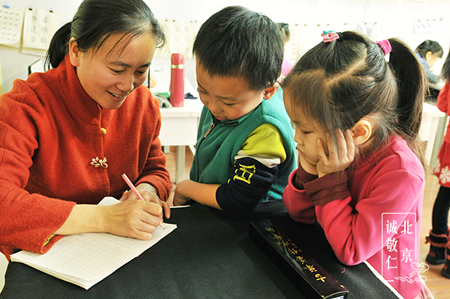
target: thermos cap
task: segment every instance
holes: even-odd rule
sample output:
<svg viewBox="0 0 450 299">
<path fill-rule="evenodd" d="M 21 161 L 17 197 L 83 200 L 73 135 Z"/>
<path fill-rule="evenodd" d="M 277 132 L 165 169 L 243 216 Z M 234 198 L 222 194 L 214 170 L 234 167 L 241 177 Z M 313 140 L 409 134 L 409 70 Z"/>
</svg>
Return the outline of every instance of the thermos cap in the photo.
<svg viewBox="0 0 450 299">
<path fill-rule="evenodd" d="M 183 65 L 184 63 L 184 58 L 183 54 L 179 53 L 173 53 L 171 56 L 171 64 L 174 65 Z"/>
</svg>

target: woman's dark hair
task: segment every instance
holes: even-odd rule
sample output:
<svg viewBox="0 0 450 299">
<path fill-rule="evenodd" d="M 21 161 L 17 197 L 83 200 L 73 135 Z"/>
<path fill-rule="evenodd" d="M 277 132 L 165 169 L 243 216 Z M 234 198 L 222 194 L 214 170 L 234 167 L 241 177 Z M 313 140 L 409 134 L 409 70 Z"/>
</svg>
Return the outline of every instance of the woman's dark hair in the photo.
<svg viewBox="0 0 450 299">
<path fill-rule="evenodd" d="M 80 6 L 72 21 L 64 25 L 56 32 L 51 41 L 46 57 L 46 66 L 56 68 L 64 58 L 68 52 L 68 48 L 69 40 L 73 37 L 77 44 L 79 49 L 84 52 L 92 48 L 98 50 L 107 39 L 112 35 L 118 33 L 123 33 L 130 39 L 148 32 L 152 33 L 156 40 L 157 46 L 163 46 L 165 42 L 165 36 L 162 30 L 152 12 L 143 0 L 84 0 Z"/>
<path fill-rule="evenodd" d="M 426 55 L 430 50 L 432 54 L 441 58 L 443 57 L 443 49 L 439 43 L 435 41 L 431 40 L 426 40 L 420 44 L 415 50 L 415 52 L 419 53 L 424 59 Z"/>
<path fill-rule="evenodd" d="M 346 130 L 351 128 L 364 117 L 369 116 L 376 120 L 372 131 L 371 144 L 373 150 L 386 141 L 388 136 L 393 132 L 403 137 L 409 146 L 424 164 L 423 154 L 420 150 L 419 143 L 417 138 L 422 118 L 422 108 L 426 87 L 426 81 L 423 70 L 414 54 L 406 44 L 397 39 L 388 39 L 392 47 L 388 63 L 385 58 L 385 53 L 379 45 L 359 33 L 347 31 L 339 34 L 340 38 L 335 41 L 327 43 L 322 42 L 303 55 L 291 72 L 285 79 L 283 85 L 284 92 L 291 100 L 292 108 L 302 111 L 306 115 L 311 115 L 324 130 L 329 133 L 335 141 L 335 128 Z"/>
<path fill-rule="evenodd" d="M 450 49 L 449 52 L 445 61 L 442 68 L 441 73 L 442 79 L 443 77 L 446 81 L 450 81 Z"/>
<path fill-rule="evenodd" d="M 193 52 L 201 66 L 212 76 L 217 75 L 225 77 L 240 77 L 247 81 L 251 90 L 261 90 L 272 86 L 280 75 L 283 56 L 284 47 L 280 31 L 272 20 L 268 17 L 239 6 L 229 6 L 211 16 L 208 20 L 203 23 L 196 37 L 193 47 Z"/>
</svg>

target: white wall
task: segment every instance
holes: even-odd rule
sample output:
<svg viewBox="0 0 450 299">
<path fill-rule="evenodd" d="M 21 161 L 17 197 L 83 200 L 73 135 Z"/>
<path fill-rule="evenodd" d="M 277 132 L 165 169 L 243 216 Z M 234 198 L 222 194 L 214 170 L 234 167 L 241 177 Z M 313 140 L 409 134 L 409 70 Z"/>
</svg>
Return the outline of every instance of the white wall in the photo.
<svg viewBox="0 0 450 299">
<path fill-rule="evenodd" d="M 339 31 L 341 26 L 345 23 L 360 24 L 367 23 L 372 24 L 377 22 L 377 30 L 375 38 L 399 37 L 405 41 L 413 48 L 426 39 L 432 39 L 437 41 L 443 46 L 446 56 L 449 48 L 450 34 L 450 15 L 450 0 L 361 0 L 242 0 L 238 1 L 226 0 L 193 0 L 189 1 L 183 0 L 145 0 L 158 19 L 198 21 L 200 23 L 204 22 L 209 16 L 227 5 L 241 5 L 253 10 L 266 14 L 276 22 L 284 22 L 292 24 L 303 24 L 316 25 L 320 28 L 331 27 Z M 3 78 L 3 92 L 9 91 L 15 78 L 25 79 L 27 75 L 27 66 L 41 57 L 23 54 L 17 51 L 5 49 L 0 49 L 1 61 L 1 67 Z M 52 10 L 58 14 L 58 27 L 70 21 L 82 0 L 2 0 L 0 4 L 29 8 L 39 8 Z M 414 22 L 418 20 L 437 19 L 443 19 L 445 28 L 434 32 L 420 33 L 414 33 Z"/>
</svg>

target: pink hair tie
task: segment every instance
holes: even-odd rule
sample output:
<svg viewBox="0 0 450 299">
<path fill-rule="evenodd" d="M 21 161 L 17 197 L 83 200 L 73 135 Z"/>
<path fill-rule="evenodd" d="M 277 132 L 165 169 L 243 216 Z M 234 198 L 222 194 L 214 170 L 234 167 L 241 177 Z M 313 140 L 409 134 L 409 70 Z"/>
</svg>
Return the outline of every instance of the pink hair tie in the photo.
<svg viewBox="0 0 450 299">
<path fill-rule="evenodd" d="M 392 49 L 392 47 L 390 43 L 387 39 L 382 40 L 376 41 L 376 42 L 383 50 L 385 54 L 386 55 L 390 53 Z"/>
<path fill-rule="evenodd" d="M 324 32 L 320 35 L 323 37 L 323 42 L 326 43 L 331 42 L 340 38 L 338 34 L 334 31 L 330 30 L 332 31 L 322 31 Z"/>
</svg>

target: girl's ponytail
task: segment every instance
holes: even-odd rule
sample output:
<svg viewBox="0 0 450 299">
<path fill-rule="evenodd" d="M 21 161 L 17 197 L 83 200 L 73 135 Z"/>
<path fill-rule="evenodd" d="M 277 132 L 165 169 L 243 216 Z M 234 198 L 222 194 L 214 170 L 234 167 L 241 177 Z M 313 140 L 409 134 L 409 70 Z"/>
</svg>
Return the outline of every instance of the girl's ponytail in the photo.
<svg viewBox="0 0 450 299">
<path fill-rule="evenodd" d="M 420 150 L 419 146 L 418 135 L 422 119 L 422 113 L 423 103 L 426 91 L 426 78 L 424 72 L 415 55 L 406 44 L 397 39 L 389 39 L 392 49 L 389 60 L 389 65 L 397 80 L 398 92 L 398 98 L 397 113 L 398 117 L 397 122 L 397 131 L 406 141 L 410 147 L 424 163 L 423 155 Z"/>
<path fill-rule="evenodd" d="M 71 37 L 71 32 L 72 22 L 69 22 L 60 28 L 54 35 L 50 43 L 49 48 L 46 54 L 45 63 L 46 69 L 55 68 L 61 63 L 68 52 L 68 44 Z"/>
</svg>

